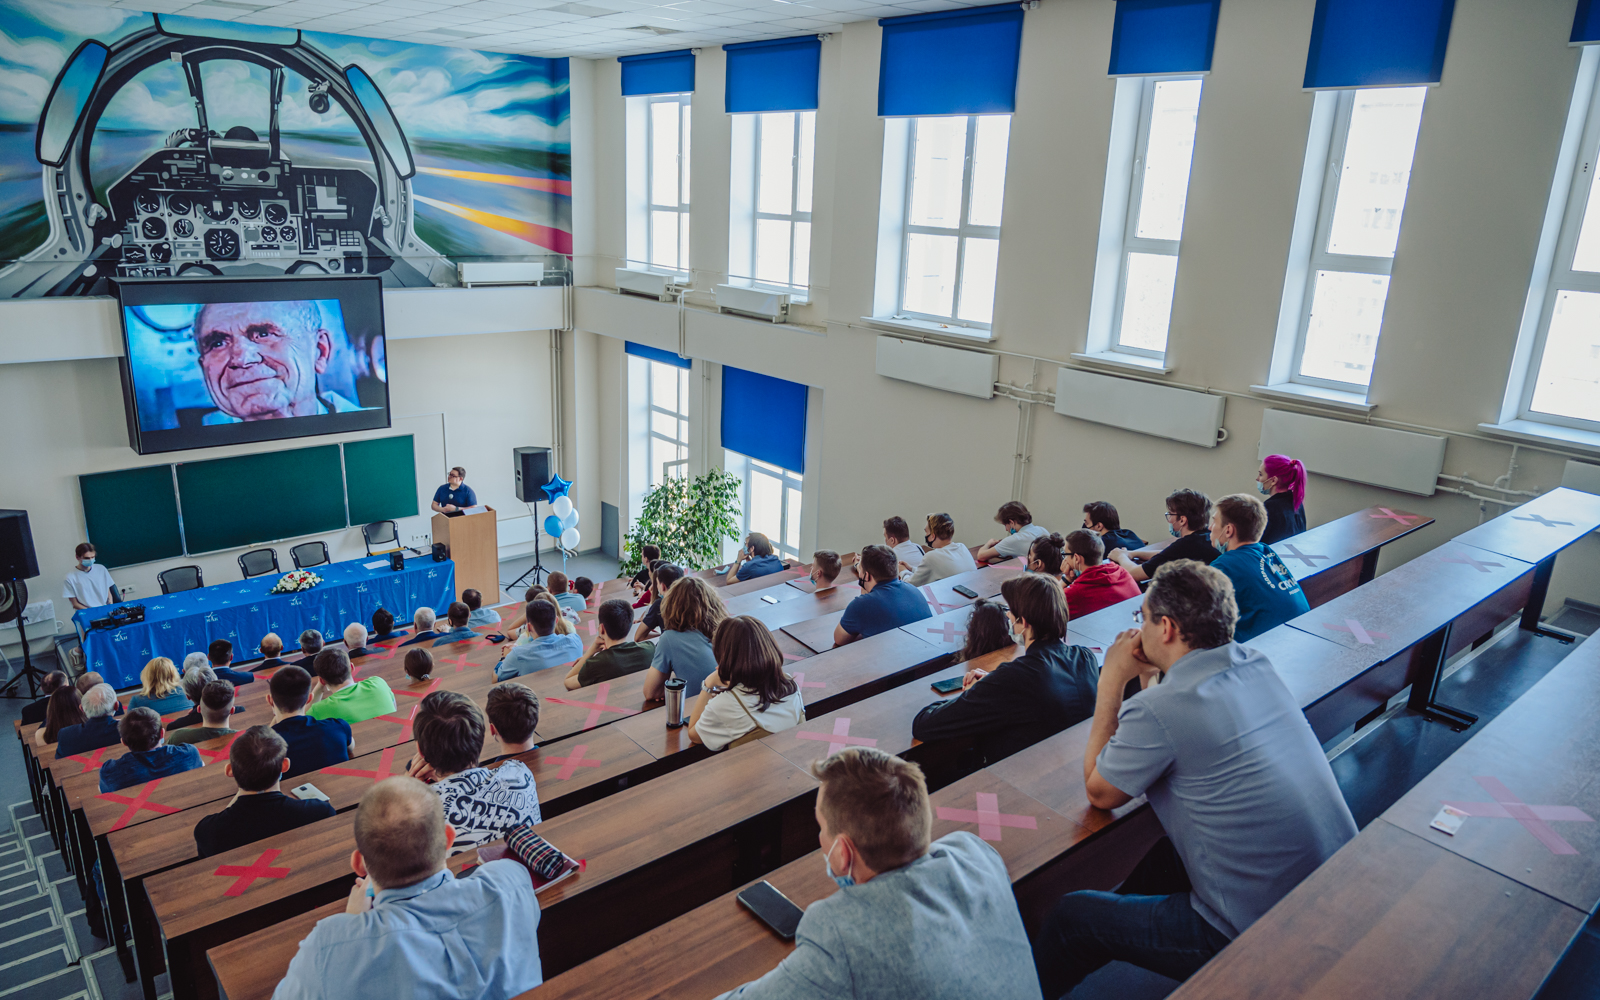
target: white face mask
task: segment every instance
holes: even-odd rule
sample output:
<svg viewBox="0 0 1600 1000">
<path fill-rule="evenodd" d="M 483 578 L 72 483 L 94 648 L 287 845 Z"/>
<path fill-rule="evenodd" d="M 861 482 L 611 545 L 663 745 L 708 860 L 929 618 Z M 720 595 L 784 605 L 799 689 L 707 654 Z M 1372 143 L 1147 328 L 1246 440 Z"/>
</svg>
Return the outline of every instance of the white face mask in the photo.
<svg viewBox="0 0 1600 1000">
<path fill-rule="evenodd" d="M 828 875 L 837 883 L 841 889 L 856 885 L 856 880 L 848 873 L 840 874 L 835 872 L 831 863 L 831 856 L 840 840 L 837 836 L 834 842 L 825 856 L 825 864 Z"/>
</svg>

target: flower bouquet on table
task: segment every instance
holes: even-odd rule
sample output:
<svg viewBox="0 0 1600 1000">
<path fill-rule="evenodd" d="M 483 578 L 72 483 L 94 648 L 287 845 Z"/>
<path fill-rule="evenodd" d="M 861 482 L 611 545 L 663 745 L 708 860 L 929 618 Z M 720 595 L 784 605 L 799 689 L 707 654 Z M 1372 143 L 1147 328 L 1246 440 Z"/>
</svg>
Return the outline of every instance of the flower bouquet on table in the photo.
<svg viewBox="0 0 1600 1000">
<path fill-rule="evenodd" d="M 323 579 L 314 573 L 306 570 L 296 570 L 285 574 L 281 577 L 269 593 L 278 594 L 297 592 L 307 590 L 321 583 Z"/>
</svg>

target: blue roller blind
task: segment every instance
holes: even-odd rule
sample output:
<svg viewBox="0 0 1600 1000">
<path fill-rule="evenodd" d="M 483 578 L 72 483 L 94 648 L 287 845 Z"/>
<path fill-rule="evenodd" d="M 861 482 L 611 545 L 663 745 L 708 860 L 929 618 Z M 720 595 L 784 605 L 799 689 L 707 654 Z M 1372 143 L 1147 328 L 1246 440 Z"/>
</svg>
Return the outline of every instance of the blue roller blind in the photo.
<svg viewBox="0 0 1600 1000">
<path fill-rule="evenodd" d="M 777 112 L 815 110 L 818 106 L 818 87 L 821 41 L 814 36 L 723 45 L 726 56 L 725 107 L 726 113 Z"/>
<path fill-rule="evenodd" d="M 623 96 L 634 96 L 694 92 L 695 59 L 691 50 L 684 49 L 667 52 L 618 57 L 621 64 L 621 87 Z"/>
<path fill-rule="evenodd" d="M 1015 106 L 1015 93 L 1024 13 L 1018 3 L 999 5 L 880 19 L 882 29 L 878 115 L 888 117 L 1013 113 Z"/>
<path fill-rule="evenodd" d="M 1578 0 L 1571 40 L 1573 44 L 1587 44 L 1600 42 L 1600 4 L 1592 0 Z"/>
<path fill-rule="evenodd" d="M 674 366 L 684 369 L 690 369 L 692 365 L 691 359 L 681 357 L 674 353 L 629 341 L 625 341 L 625 353 L 631 355 Z"/>
<path fill-rule="evenodd" d="M 1206 72 L 1210 70 L 1218 16 L 1221 0 L 1117 0 L 1109 70 L 1110 75 L 1119 76 Z"/>
<path fill-rule="evenodd" d="M 805 434 L 808 389 L 805 385 L 725 365 L 722 370 L 721 442 L 723 448 L 799 473 L 804 474 Z"/>
<path fill-rule="evenodd" d="M 1304 80 L 1306 89 L 1330 89 L 1428 84 L 1440 82 L 1455 0 L 1317 0 Z"/>
</svg>

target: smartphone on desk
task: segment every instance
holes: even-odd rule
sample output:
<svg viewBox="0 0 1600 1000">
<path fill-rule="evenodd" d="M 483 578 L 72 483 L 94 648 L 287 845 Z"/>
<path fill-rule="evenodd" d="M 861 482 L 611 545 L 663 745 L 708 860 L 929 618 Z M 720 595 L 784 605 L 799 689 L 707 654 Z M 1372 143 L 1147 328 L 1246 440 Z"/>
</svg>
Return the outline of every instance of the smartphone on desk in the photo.
<svg viewBox="0 0 1600 1000">
<path fill-rule="evenodd" d="M 952 585 L 952 590 L 956 593 L 969 599 L 977 599 L 979 595 L 976 591 L 963 585 Z"/>
<path fill-rule="evenodd" d="M 931 685 L 932 689 L 939 694 L 952 694 L 960 691 L 963 685 L 964 677 L 959 676 L 934 682 Z"/>
<path fill-rule="evenodd" d="M 740 903 L 766 924 L 784 940 L 793 940 L 803 911 L 767 881 L 763 880 L 739 893 L 737 898 Z"/>
<path fill-rule="evenodd" d="M 777 598 L 767 595 L 761 595 L 761 600 L 766 603 L 771 604 L 779 603 Z"/>
<path fill-rule="evenodd" d="M 328 796 L 311 783 L 305 783 L 291 790 L 296 798 L 303 800 L 319 800 L 327 802 L 331 802 Z"/>
</svg>

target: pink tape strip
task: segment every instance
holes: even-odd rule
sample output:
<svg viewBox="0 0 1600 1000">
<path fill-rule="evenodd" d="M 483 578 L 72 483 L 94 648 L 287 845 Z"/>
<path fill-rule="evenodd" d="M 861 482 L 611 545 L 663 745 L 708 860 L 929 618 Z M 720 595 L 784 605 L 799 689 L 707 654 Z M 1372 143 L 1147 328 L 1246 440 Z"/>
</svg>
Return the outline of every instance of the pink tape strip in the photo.
<svg viewBox="0 0 1600 1000">
<path fill-rule="evenodd" d="M 1037 829 L 1036 817 L 1001 813 L 998 806 L 998 796 L 993 793 L 976 793 L 976 810 L 940 807 L 935 811 L 938 818 L 951 821 L 977 824 L 980 838 L 993 842 L 1003 841 L 1003 827 L 1027 829 Z"/>
</svg>

